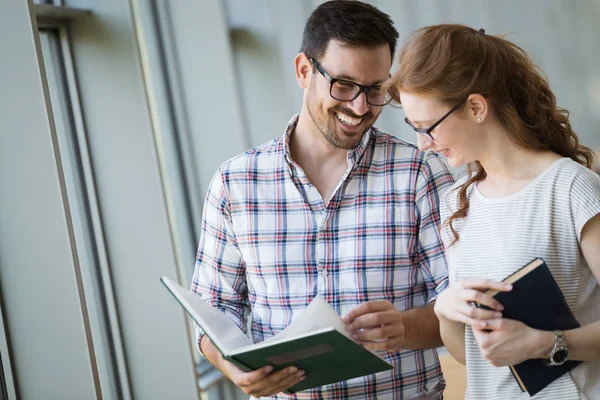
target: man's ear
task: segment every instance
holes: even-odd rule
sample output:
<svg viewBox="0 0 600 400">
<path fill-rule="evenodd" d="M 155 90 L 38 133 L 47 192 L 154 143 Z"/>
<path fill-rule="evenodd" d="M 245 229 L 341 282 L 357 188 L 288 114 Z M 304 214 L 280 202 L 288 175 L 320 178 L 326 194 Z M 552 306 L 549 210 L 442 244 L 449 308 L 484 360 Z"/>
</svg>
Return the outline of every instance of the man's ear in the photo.
<svg viewBox="0 0 600 400">
<path fill-rule="evenodd" d="M 305 89 L 309 87 L 309 83 L 311 75 L 312 75 L 313 67 L 308 57 L 305 53 L 299 53 L 294 60 L 296 77 L 299 87 Z"/>
<path fill-rule="evenodd" d="M 483 96 L 479 94 L 471 94 L 467 100 L 468 105 L 470 114 L 477 123 L 483 123 L 488 116 L 489 109 L 487 99 Z"/>
</svg>

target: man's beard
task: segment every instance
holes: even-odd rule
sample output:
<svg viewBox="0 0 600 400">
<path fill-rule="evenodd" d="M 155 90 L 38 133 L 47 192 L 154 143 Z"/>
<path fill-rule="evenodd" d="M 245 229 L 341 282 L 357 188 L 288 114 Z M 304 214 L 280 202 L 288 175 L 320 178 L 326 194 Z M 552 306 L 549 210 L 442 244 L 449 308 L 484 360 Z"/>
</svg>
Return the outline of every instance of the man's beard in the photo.
<svg viewBox="0 0 600 400">
<path fill-rule="evenodd" d="M 360 143 L 366 132 L 373 126 L 375 119 L 371 110 L 360 116 L 356 115 L 352 110 L 342 105 L 339 105 L 329 110 L 327 115 L 323 115 L 322 120 L 318 120 L 314 115 L 320 113 L 318 105 L 315 112 L 311 109 L 311 105 L 317 102 L 308 100 L 307 107 L 308 113 L 315 125 L 330 144 L 337 148 L 349 150 L 357 147 Z M 336 133 L 337 131 L 338 119 L 336 115 L 337 111 L 355 118 L 362 119 L 361 124 L 367 121 L 368 125 L 364 128 L 362 132 L 353 133 L 352 137 L 353 141 L 345 141 L 341 140 Z M 343 134 L 342 138 L 349 137 Z"/>
</svg>

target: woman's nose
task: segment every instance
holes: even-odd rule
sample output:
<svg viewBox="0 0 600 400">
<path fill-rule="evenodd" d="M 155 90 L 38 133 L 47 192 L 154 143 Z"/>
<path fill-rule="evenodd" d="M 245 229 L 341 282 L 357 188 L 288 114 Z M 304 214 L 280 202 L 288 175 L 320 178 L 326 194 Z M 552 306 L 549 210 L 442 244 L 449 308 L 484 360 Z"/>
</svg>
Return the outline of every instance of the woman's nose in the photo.
<svg viewBox="0 0 600 400">
<path fill-rule="evenodd" d="M 422 134 L 418 133 L 417 134 L 417 142 L 419 150 L 424 151 L 426 151 L 430 149 L 433 145 L 433 141 L 429 138 Z"/>
</svg>

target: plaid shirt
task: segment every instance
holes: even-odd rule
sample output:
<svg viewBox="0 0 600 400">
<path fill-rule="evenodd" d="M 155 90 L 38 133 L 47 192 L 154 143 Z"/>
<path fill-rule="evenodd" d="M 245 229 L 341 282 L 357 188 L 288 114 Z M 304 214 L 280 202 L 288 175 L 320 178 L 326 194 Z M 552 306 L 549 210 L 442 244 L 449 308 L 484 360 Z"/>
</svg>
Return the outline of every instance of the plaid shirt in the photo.
<svg viewBox="0 0 600 400">
<path fill-rule="evenodd" d="M 439 232 L 440 224 L 438 205 L 440 196 L 453 182 L 453 177 L 436 155 L 421 152 L 414 146 L 373 128 L 365 134 L 359 146 L 347 152 L 348 168 L 329 203 L 325 204 L 317 189 L 309 182 L 303 171 L 291 158 L 288 143 L 298 120 L 295 115 L 282 136 L 225 162 L 213 178 L 206 199 L 197 260 L 191 290 L 230 316 L 243 331 L 247 333 L 247 318 L 251 314 L 251 332 L 254 342 L 259 342 L 278 333 L 291 323 L 293 319 L 318 293 L 342 316 L 361 303 L 376 300 L 389 300 L 399 311 L 424 306 L 447 286 L 447 269 Z M 297 393 L 271 397 L 296 399 L 349 398 L 403 399 L 440 396 L 445 385 L 435 349 L 378 353 L 394 366 L 392 370 Z M 203 333 L 197 326 L 198 341 Z"/>
</svg>

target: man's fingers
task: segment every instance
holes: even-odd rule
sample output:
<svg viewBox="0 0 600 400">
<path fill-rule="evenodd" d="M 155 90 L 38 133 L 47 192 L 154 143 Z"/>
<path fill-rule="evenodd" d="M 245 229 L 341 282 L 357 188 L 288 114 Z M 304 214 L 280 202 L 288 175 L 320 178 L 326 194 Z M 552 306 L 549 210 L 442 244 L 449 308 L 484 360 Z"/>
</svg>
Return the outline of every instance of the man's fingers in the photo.
<svg viewBox="0 0 600 400">
<path fill-rule="evenodd" d="M 378 301 L 372 301 L 360 304 L 360 305 L 353 309 L 347 314 L 343 317 L 343 321 L 346 323 L 352 322 L 355 319 L 361 316 L 367 314 L 387 310 L 394 307 L 389 301 L 381 300 Z"/>
<path fill-rule="evenodd" d="M 386 311 L 371 313 L 358 317 L 351 322 L 346 325 L 348 331 L 356 331 L 362 329 L 368 329 L 376 327 L 383 325 L 389 324 L 395 321 L 399 317 L 395 313 L 391 313 L 387 309 Z"/>
<path fill-rule="evenodd" d="M 271 372 L 274 368 L 271 366 L 267 366 L 254 371 L 249 372 L 247 373 L 238 368 L 234 365 L 237 371 L 236 373 L 240 375 L 240 379 L 236 379 L 235 383 L 239 386 L 250 386 L 265 379 Z"/>
<path fill-rule="evenodd" d="M 397 329 L 393 329 L 392 327 L 388 326 L 378 326 L 380 327 L 365 330 L 357 332 L 352 335 L 355 339 L 361 342 L 376 341 L 383 340 L 387 340 L 390 338 L 398 335 Z"/>
<path fill-rule="evenodd" d="M 361 342 L 361 345 L 365 348 L 372 351 L 397 351 L 401 349 L 402 345 L 402 336 L 396 336 L 384 341 L 371 341 Z"/>
<path fill-rule="evenodd" d="M 245 392 L 255 397 L 268 396 L 278 393 L 297 383 L 297 382 L 304 374 L 303 370 L 299 370 L 295 367 L 288 367 L 286 368 L 271 374 L 266 378 L 246 389 Z"/>
<path fill-rule="evenodd" d="M 283 379 L 272 384 L 272 386 L 266 388 L 263 392 L 258 394 L 254 394 L 255 397 L 267 396 L 271 396 L 281 392 L 295 385 L 300 382 L 306 378 L 305 372 L 303 370 L 299 370 L 287 376 Z"/>
</svg>

